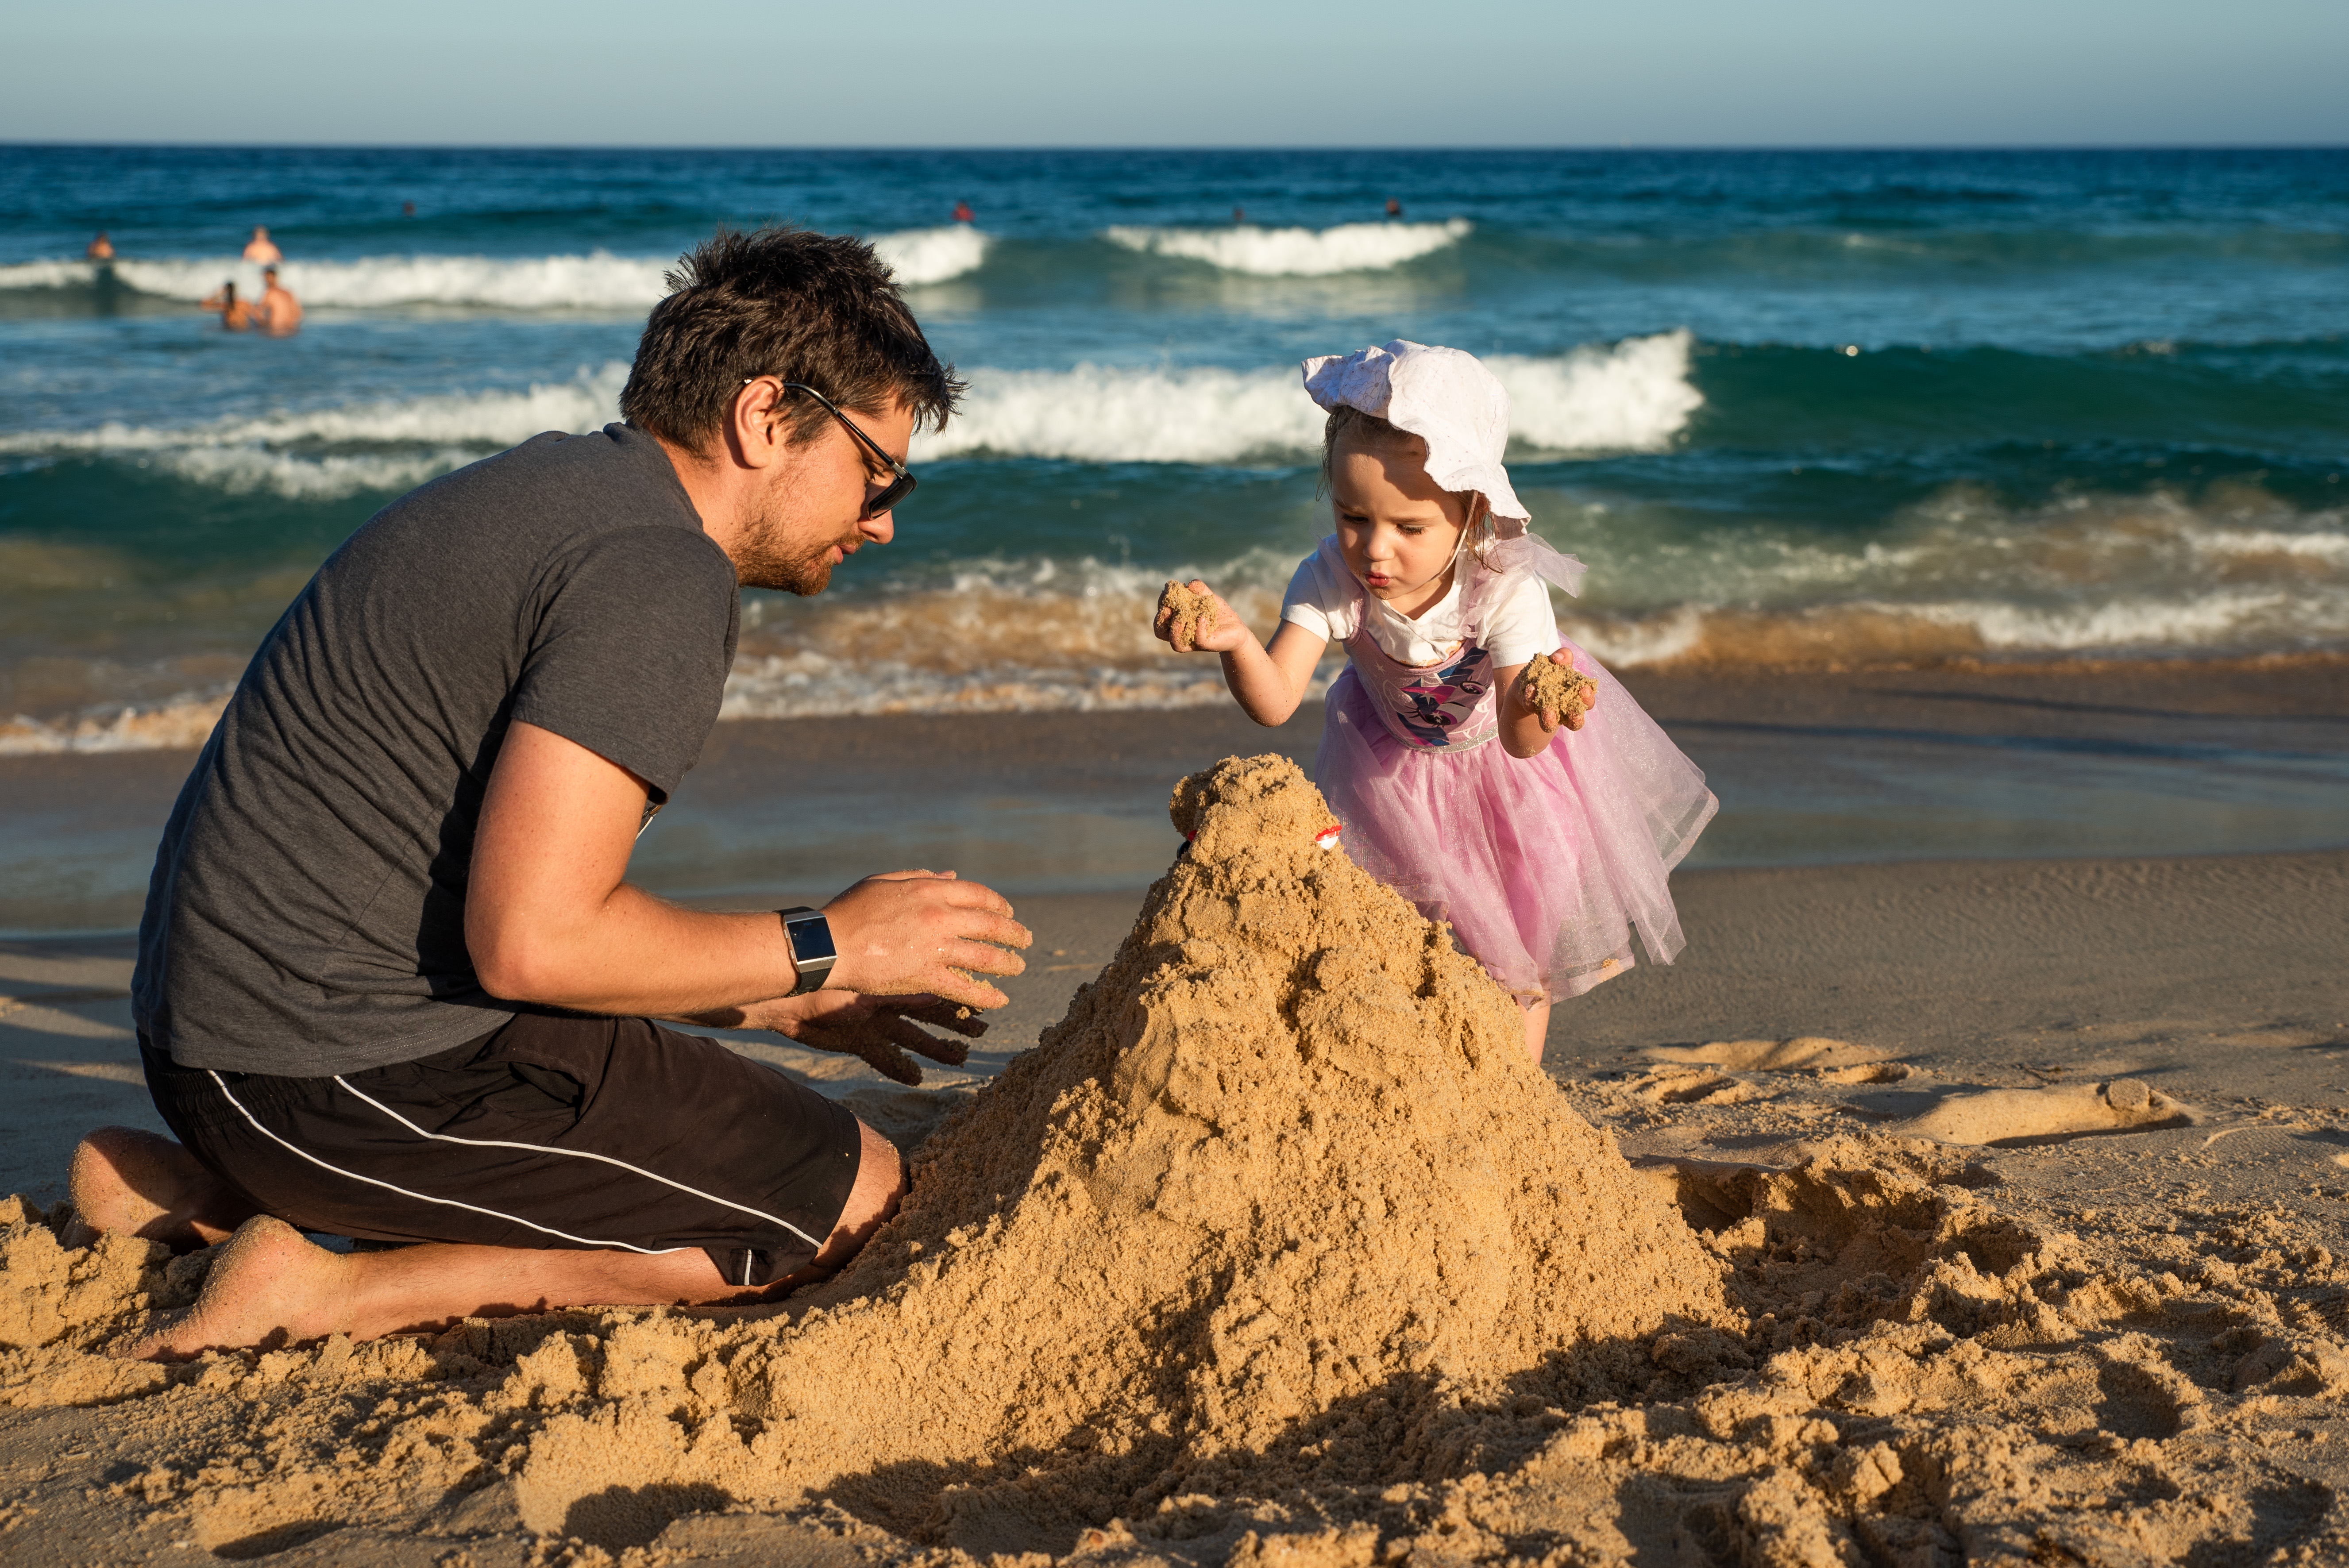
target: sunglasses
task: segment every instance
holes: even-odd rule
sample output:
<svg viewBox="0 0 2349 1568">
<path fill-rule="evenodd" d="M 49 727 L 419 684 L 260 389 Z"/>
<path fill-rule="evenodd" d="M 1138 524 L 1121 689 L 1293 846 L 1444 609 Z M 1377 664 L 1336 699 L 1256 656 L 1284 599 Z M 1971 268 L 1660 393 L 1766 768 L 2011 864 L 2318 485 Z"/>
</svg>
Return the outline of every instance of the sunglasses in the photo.
<svg viewBox="0 0 2349 1568">
<path fill-rule="evenodd" d="M 876 460 L 895 476 L 890 483 L 864 501 L 859 520 L 868 520 L 892 510 L 915 490 L 917 481 L 903 463 L 894 458 L 823 394 L 804 384 L 781 382 L 783 391 L 805 393 L 824 407 Z M 743 385 L 751 385 L 756 378 L 746 378 Z"/>
</svg>

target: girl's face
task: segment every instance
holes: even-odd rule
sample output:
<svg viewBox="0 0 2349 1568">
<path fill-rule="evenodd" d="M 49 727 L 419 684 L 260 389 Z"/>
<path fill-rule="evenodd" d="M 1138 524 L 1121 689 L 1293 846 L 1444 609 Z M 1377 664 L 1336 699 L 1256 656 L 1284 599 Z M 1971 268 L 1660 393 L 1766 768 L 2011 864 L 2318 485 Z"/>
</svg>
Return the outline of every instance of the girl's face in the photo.
<svg viewBox="0 0 2349 1568">
<path fill-rule="evenodd" d="M 1414 440 L 1371 448 L 1344 444 L 1332 455 L 1330 483 L 1339 540 L 1345 562 L 1371 594 L 1407 615 L 1443 595 L 1467 520 L 1461 500 L 1438 488 L 1424 470 L 1423 443 Z"/>
</svg>

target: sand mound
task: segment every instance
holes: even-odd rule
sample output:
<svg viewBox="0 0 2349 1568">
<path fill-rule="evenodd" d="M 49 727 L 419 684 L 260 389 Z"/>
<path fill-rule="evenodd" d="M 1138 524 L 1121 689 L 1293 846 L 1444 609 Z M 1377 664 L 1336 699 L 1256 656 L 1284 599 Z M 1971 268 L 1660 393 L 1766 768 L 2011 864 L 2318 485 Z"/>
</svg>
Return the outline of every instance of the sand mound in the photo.
<svg viewBox="0 0 2349 1568">
<path fill-rule="evenodd" d="M 1193 847 L 1153 892 L 1121 952 L 1039 1045 L 925 1151 L 907 1210 L 775 1350 L 764 1415 L 787 1422 L 825 1458 L 801 1472 L 812 1487 L 854 1476 L 899 1528 L 919 1532 L 930 1516 L 936 1467 L 983 1463 L 1061 1498 L 1070 1526 L 1149 1506 L 1174 1491 L 1221 1494 L 1284 1471 L 1330 1472 L 1329 1438 L 1363 1421 L 1417 1419 L 1422 1409 L 1490 1402 L 1645 1357 L 1633 1341 L 1668 1325 L 1711 1326 L 1723 1316 L 1717 1264 L 1526 1059 L 1515 1006 L 1439 929 L 1316 837 L 1330 813 L 1293 762 L 1273 758 L 1228 762 L 1177 789 L 1174 816 Z M 1366 1480 L 1416 1476 L 1428 1460 L 1350 1441 L 1335 1461 Z M 909 1322 L 952 1326 L 944 1342 L 905 1335 Z"/>
</svg>

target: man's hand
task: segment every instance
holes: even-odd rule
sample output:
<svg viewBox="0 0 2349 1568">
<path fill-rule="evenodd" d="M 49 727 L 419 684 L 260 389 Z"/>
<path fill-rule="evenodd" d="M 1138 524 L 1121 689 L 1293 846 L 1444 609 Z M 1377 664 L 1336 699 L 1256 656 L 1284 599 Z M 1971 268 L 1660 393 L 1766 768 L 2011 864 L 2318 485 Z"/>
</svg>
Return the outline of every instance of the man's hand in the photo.
<svg viewBox="0 0 2349 1568">
<path fill-rule="evenodd" d="M 910 1086 L 922 1083 L 922 1069 L 905 1054 L 909 1050 L 947 1066 L 960 1066 L 968 1051 L 960 1041 L 937 1037 L 917 1026 L 916 1020 L 977 1038 L 988 1025 L 963 1008 L 933 995 L 870 996 L 828 987 L 795 997 L 781 998 L 721 1014 L 706 1015 L 692 1021 L 717 1026 L 766 1028 L 816 1050 L 858 1057 L 887 1078 Z"/>
<path fill-rule="evenodd" d="M 978 1010 L 1001 1007 L 1009 998 L 977 975 L 1016 975 L 1025 972 L 1024 961 L 1010 950 L 1031 945 L 1032 934 L 1013 919 L 1009 903 L 981 884 L 959 882 L 953 874 L 914 870 L 867 877 L 823 907 L 838 957 L 825 982 L 828 987 L 884 998 L 926 995 Z"/>
</svg>

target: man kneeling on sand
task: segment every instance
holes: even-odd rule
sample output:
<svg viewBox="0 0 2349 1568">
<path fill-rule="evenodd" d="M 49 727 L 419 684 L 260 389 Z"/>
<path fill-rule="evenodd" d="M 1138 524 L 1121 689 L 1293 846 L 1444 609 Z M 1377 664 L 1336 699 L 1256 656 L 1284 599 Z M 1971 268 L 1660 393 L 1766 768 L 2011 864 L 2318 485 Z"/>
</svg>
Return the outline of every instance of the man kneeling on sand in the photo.
<svg viewBox="0 0 2349 1568">
<path fill-rule="evenodd" d="M 739 584 L 815 594 L 863 544 L 888 542 L 915 427 L 944 424 L 959 393 L 870 248 L 846 238 L 774 231 L 719 236 L 687 257 L 644 333 L 616 423 L 589 436 L 550 433 L 429 484 L 387 507 L 336 550 L 264 640 L 192 770 L 166 827 L 142 923 L 133 1006 L 150 1092 L 176 1139 L 101 1129 L 76 1150 L 71 1191 L 83 1222 L 192 1247 L 231 1237 L 193 1307 L 133 1348 L 150 1358 L 346 1333 L 357 1337 L 555 1305 L 699 1302 L 780 1291 L 840 1265 L 892 1214 L 906 1183 L 895 1150 L 841 1107 L 706 1038 L 662 1028 L 655 1017 L 774 1031 L 918 1082 L 905 1048 L 953 1064 L 965 1049 L 915 1022 L 978 1033 L 957 1010 L 1003 1005 L 982 975 L 1019 974 L 1029 934 L 988 888 L 917 870 L 864 879 L 820 911 L 699 913 L 662 903 L 623 880 L 634 839 L 694 763 L 717 715 L 739 628 Z M 409 1245 L 343 1254 L 311 1245 L 303 1230 Z"/>
</svg>

